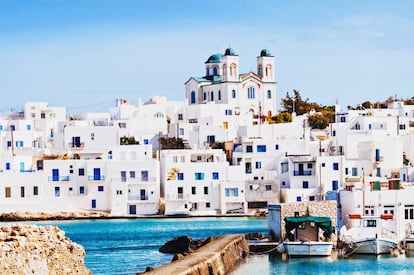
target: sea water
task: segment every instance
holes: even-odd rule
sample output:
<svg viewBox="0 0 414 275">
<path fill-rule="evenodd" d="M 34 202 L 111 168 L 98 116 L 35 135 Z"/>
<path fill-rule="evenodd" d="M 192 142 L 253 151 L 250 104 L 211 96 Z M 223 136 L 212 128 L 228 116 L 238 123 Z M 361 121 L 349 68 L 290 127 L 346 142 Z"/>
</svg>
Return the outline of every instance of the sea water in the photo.
<svg viewBox="0 0 414 275">
<path fill-rule="evenodd" d="M 195 239 L 204 239 L 210 236 L 217 236 L 227 234 L 244 234 L 252 232 L 267 234 L 267 220 L 262 218 L 247 218 L 243 217 L 221 218 L 200 218 L 122 219 L 87 220 L 34 222 L 39 225 L 54 225 L 65 231 L 66 236 L 73 241 L 82 245 L 86 250 L 85 265 L 95 274 L 134 274 L 145 271 L 146 266 L 156 267 L 167 263 L 172 260 L 173 255 L 160 253 L 158 249 L 166 242 L 176 237 L 185 235 Z"/>
<path fill-rule="evenodd" d="M 95 274 L 133 274 L 144 271 L 147 266 L 157 267 L 171 261 L 172 255 L 160 253 L 158 249 L 166 242 L 177 236 L 187 235 L 195 239 L 204 239 L 210 236 L 216 236 L 226 234 L 243 234 L 253 232 L 267 233 L 267 220 L 238 217 L 227 218 L 181 218 L 89 220 L 35 222 L 36 224 L 57 226 L 66 232 L 66 236 L 83 246 L 86 251 L 85 265 Z M 273 255 L 265 254 L 251 254 L 231 275 L 258 274 L 262 275 L 273 274 L 386 274 L 414 274 L 414 257 L 406 257 L 402 254 L 395 256 L 387 255 L 377 256 L 369 256 L 353 255 L 344 259 L 324 258 L 297 258 L 283 259 L 277 254 Z"/>
</svg>

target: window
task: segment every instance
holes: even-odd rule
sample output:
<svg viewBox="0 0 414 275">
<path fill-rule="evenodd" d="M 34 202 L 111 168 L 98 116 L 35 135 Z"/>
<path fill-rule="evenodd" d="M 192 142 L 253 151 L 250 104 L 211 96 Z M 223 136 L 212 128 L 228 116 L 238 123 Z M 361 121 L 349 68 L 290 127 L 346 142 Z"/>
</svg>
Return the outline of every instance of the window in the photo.
<svg viewBox="0 0 414 275">
<path fill-rule="evenodd" d="M 179 135 L 182 136 L 184 135 L 184 128 L 179 128 Z"/>
<path fill-rule="evenodd" d="M 406 129 L 405 124 L 400 124 L 399 127 L 400 130 L 405 130 Z"/>
<path fill-rule="evenodd" d="M 191 187 L 192 193 L 194 196 L 196 193 L 196 187 L 194 186 Z"/>
<path fill-rule="evenodd" d="M 7 141 L 7 147 L 12 147 L 12 142 L 11 141 Z"/>
<path fill-rule="evenodd" d="M 210 202 L 206 202 L 206 208 L 210 208 Z"/>
<path fill-rule="evenodd" d="M 215 141 L 215 135 L 208 135 L 207 138 L 207 142 L 212 143 L 216 142 Z"/>
<path fill-rule="evenodd" d="M 299 196 L 297 196 L 296 199 L 297 202 L 300 202 L 301 201 L 301 197 Z"/>
<path fill-rule="evenodd" d="M 321 163 L 321 167 L 325 167 L 325 163 Z"/>
<path fill-rule="evenodd" d="M 177 156 L 173 156 L 173 162 L 176 163 L 178 162 L 178 157 Z"/>
<path fill-rule="evenodd" d="M 92 133 L 89 135 L 91 136 L 91 140 L 94 140 L 95 139 L 95 135 L 96 134 Z"/>
<path fill-rule="evenodd" d="M 184 174 L 182 173 L 177 173 L 177 180 L 184 180 Z"/>
<path fill-rule="evenodd" d="M 60 195 L 60 187 L 56 186 L 54 190 L 55 190 L 55 197 L 59 197 Z"/>
<path fill-rule="evenodd" d="M 208 187 L 206 186 L 204 186 L 204 194 L 207 195 L 208 193 Z"/>
<path fill-rule="evenodd" d="M 183 114 L 178 114 L 178 120 L 183 120 Z"/>
<path fill-rule="evenodd" d="M 104 190 L 104 186 L 98 186 L 98 192 L 103 192 Z"/>
<path fill-rule="evenodd" d="M 84 176 L 85 175 L 85 171 L 84 168 L 79 168 L 78 172 L 79 176 Z"/>
<path fill-rule="evenodd" d="M 39 194 L 38 190 L 38 186 L 33 186 L 33 195 L 36 196 Z"/>
<path fill-rule="evenodd" d="M 289 171 L 288 167 L 288 163 L 281 163 L 281 172 L 284 173 L 288 172 Z"/>
<path fill-rule="evenodd" d="M 303 181 L 303 188 L 305 189 L 309 188 L 309 182 L 307 181 Z"/>
<path fill-rule="evenodd" d="M 195 104 L 196 102 L 196 95 L 195 91 L 192 91 L 191 94 L 190 99 L 191 97 L 190 102 L 191 104 Z"/>
<path fill-rule="evenodd" d="M 143 144 L 149 144 L 149 140 L 148 139 L 144 139 L 143 142 Z"/>
<path fill-rule="evenodd" d="M 266 191 L 271 191 L 272 190 L 272 186 L 268 184 L 268 185 L 265 186 Z"/>
<path fill-rule="evenodd" d="M 261 162 L 257 161 L 256 164 L 256 169 L 261 169 Z"/>
<path fill-rule="evenodd" d="M 214 91 L 211 91 L 210 94 L 210 101 L 214 101 Z"/>
<path fill-rule="evenodd" d="M 275 150 L 279 150 L 279 145 L 277 143 L 275 146 Z"/>
<path fill-rule="evenodd" d="M 338 170 L 339 165 L 337 164 L 339 163 L 333 163 L 333 170 Z"/>
<path fill-rule="evenodd" d="M 11 166 L 9 162 L 6 162 L 6 170 L 10 170 L 10 166 Z"/>
<path fill-rule="evenodd" d="M 225 111 L 225 115 L 232 115 L 232 110 L 230 109 L 226 109 Z"/>
<path fill-rule="evenodd" d="M 148 181 L 149 175 L 149 174 L 147 170 L 143 170 L 142 172 L 141 170 L 141 180 L 144 181 Z M 132 179 L 132 174 L 131 177 Z M 134 176 L 135 178 L 135 175 Z"/>
<path fill-rule="evenodd" d="M 228 197 L 238 197 L 238 188 L 225 188 L 225 196 Z"/>
<path fill-rule="evenodd" d="M 221 90 L 218 90 L 218 100 L 221 101 Z"/>
<path fill-rule="evenodd" d="M 205 91 L 203 94 L 203 100 L 206 101 L 207 99 L 207 94 Z"/>
<path fill-rule="evenodd" d="M 79 192 L 80 194 L 84 194 L 85 192 L 85 187 L 84 186 L 80 186 L 79 188 Z"/>
<path fill-rule="evenodd" d="M 266 145 L 257 145 L 257 152 L 266 152 Z"/>
<path fill-rule="evenodd" d="M 11 187 L 5 187 L 5 198 L 11 198 Z"/>
<path fill-rule="evenodd" d="M 358 176 L 358 168 L 354 167 L 352 169 L 352 176 Z"/>
<path fill-rule="evenodd" d="M 315 201 L 315 196 L 309 196 L 309 201 Z"/>
<path fill-rule="evenodd" d="M 376 227 L 376 220 L 364 220 L 364 227 Z"/>
<path fill-rule="evenodd" d="M 25 197 L 25 188 L 26 187 L 22 186 L 20 188 L 20 195 L 22 198 Z"/>
<path fill-rule="evenodd" d="M 247 95 L 248 99 L 254 99 L 255 97 L 255 88 L 251 86 L 249 87 L 248 87 L 247 91 L 248 91 Z"/>
<path fill-rule="evenodd" d="M 73 188 L 71 187 L 69 187 L 69 192 L 72 192 L 73 190 Z"/>
<path fill-rule="evenodd" d="M 345 169 L 345 175 L 348 175 L 349 173 L 347 166 Z"/>
<path fill-rule="evenodd" d="M 272 98 L 272 94 L 271 90 L 268 90 L 267 93 L 267 98 L 270 99 Z"/>
<path fill-rule="evenodd" d="M 195 180 L 204 180 L 204 173 L 198 172 L 196 172 L 195 175 Z"/>
<path fill-rule="evenodd" d="M 312 169 L 313 166 L 312 163 L 308 163 L 307 166 L 308 169 Z"/>
<path fill-rule="evenodd" d="M 246 148 L 246 152 L 250 153 L 253 152 L 253 148 L 252 145 L 247 145 Z"/>
<path fill-rule="evenodd" d="M 116 190 L 116 194 L 118 195 L 122 195 L 122 190 Z"/>
<path fill-rule="evenodd" d="M 213 68 L 213 73 L 214 77 L 216 75 L 218 75 L 218 69 L 215 65 Z"/>
<path fill-rule="evenodd" d="M 408 220 L 414 220 L 414 205 L 405 205 L 404 214 L 405 212 L 405 219 Z"/>
<path fill-rule="evenodd" d="M 130 174 L 130 178 L 135 178 L 135 171 L 131 171 L 129 172 Z"/>
<path fill-rule="evenodd" d="M 31 129 L 31 125 L 26 125 L 26 128 L 29 132 Z"/>
<path fill-rule="evenodd" d="M 219 173 L 217 172 L 213 172 L 212 175 L 212 179 L 214 180 L 218 180 L 219 178 Z"/>
<path fill-rule="evenodd" d="M 336 136 L 336 131 L 334 129 L 332 132 L 332 136 Z"/>
<path fill-rule="evenodd" d="M 236 98 L 236 90 L 233 89 L 232 92 L 232 97 L 233 99 Z"/>
<path fill-rule="evenodd" d="M 91 201 L 91 208 L 94 209 L 96 208 L 96 201 L 97 200 L 93 199 Z"/>
<path fill-rule="evenodd" d="M 180 156 L 180 160 L 183 164 L 185 161 L 185 156 Z"/>
<path fill-rule="evenodd" d="M 337 180 L 333 180 L 332 183 L 332 190 L 338 190 L 338 181 Z"/>
</svg>

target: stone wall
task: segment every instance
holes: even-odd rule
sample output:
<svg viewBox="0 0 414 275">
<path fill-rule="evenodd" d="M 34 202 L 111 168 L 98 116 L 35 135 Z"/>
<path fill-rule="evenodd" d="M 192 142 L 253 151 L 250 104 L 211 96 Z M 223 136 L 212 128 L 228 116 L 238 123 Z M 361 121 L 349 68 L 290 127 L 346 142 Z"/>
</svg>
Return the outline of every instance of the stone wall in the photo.
<svg viewBox="0 0 414 275">
<path fill-rule="evenodd" d="M 281 204 L 281 235 L 284 236 L 286 235 L 285 228 L 284 217 L 289 216 L 295 216 L 295 212 L 298 212 L 300 216 L 305 215 L 309 210 L 309 215 L 314 216 L 323 216 L 330 217 L 332 221 L 332 224 L 337 231 L 337 201 L 306 201 L 304 202 L 285 203 Z"/>
<path fill-rule="evenodd" d="M 226 235 L 216 238 L 211 242 L 180 260 L 174 261 L 168 264 L 154 269 L 143 274 L 150 275 L 203 275 L 207 274 L 216 275 L 220 274 L 223 275 L 234 269 L 248 254 L 249 250 L 247 241 L 243 235 Z"/>
<path fill-rule="evenodd" d="M 0 274 L 91 274 L 90 270 L 87 269 L 84 264 L 85 251 L 83 247 L 73 242 L 66 237 L 64 232 L 57 227 L 47 226 L 40 226 L 25 224 L 4 224 L 0 226 Z"/>
</svg>

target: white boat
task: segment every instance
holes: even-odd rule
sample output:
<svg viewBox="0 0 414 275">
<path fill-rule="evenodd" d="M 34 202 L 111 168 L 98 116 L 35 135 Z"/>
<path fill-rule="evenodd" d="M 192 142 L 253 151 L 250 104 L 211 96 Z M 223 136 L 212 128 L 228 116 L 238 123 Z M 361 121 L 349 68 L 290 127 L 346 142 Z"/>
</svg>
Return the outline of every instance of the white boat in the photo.
<svg viewBox="0 0 414 275">
<path fill-rule="evenodd" d="M 392 215 L 386 214 L 379 216 L 362 216 L 359 214 L 350 214 L 349 217 L 352 222 L 352 228 L 348 229 L 344 226 L 340 229 L 340 239 L 343 243 L 347 254 L 371 254 L 375 255 L 384 254 L 388 254 L 398 247 L 398 243 L 391 237 L 395 237 L 395 233 L 388 230 L 382 226 L 382 221 L 395 218 Z"/>
<path fill-rule="evenodd" d="M 406 224 L 406 235 L 403 241 L 403 245 L 402 245 L 406 255 L 409 256 L 414 256 L 414 227 L 411 223 L 407 223 L 409 224 Z"/>
<path fill-rule="evenodd" d="M 278 245 L 277 250 L 280 253 L 285 253 L 290 256 L 297 257 L 322 256 L 330 256 L 332 252 L 333 242 L 328 240 L 334 231 L 330 217 L 303 216 L 301 217 L 285 217 L 285 226 L 287 234 L 286 239 Z M 322 236 L 319 235 L 323 232 Z M 324 239 L 326 240 L 319 240 Z"/>
</svg>

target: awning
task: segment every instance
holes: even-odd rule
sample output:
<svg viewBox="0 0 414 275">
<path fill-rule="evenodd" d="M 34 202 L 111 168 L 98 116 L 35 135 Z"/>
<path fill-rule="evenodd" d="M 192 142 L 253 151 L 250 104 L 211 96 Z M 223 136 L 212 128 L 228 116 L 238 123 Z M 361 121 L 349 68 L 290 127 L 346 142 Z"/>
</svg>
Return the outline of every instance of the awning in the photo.
<svg viewBox="0 0 414 275">
<path fill-rule="evenodd" d="M 286 232 L 288 232 L 302 225 L 303 223 L 308 222 L 314 222 L 318 227 L 324 231 L 324 236 L 328 238 L 331 234 L 335 232 L 335 230 L 333 226 L 332 227 L 332 222 L 330 217 L 308 216 L 304 216 L 300 217 L 284 217 Z"/>
</svg>

